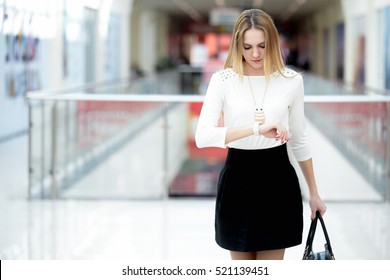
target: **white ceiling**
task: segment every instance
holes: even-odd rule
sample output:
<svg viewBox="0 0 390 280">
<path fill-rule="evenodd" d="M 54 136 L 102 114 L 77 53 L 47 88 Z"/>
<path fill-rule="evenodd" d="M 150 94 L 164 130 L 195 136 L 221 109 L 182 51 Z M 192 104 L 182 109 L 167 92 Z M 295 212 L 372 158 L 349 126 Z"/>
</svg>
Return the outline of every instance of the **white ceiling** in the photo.
<svg viewBox="0 0 390 280">
<path fill-rule="evenodd" d="M 191 12 L 200 15 L 206 20 L 210 11 L 218 6 L 218 2 L 223 4 L 227 7 L 235 7 L 240 9 L 253 8 L 260 8 L 267 12 L 276 20 L 294 20 L 299 19 L 327 6 L 334 2 L 339 2 L 342 0 L 134 0 L 138 6 L 166 12 L 179 17 L 189 17 Z"/>
</svg>

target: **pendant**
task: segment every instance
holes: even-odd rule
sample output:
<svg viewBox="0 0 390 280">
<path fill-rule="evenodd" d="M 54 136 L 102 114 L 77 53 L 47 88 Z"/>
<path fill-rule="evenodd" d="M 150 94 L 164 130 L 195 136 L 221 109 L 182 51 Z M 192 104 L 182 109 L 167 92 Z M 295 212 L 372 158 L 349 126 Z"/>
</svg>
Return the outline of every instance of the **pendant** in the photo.
<svg viewBox="0 0 390 280">
<path fill-rule="evenodd" d="M 263 124 L 265 121 L 265 114 L 263 108 L 259 107 L 256 107 L 255 109 L 255 113 L 254 118 L 255 122 L 260 122 L 258 123 Z"/>
</svg>

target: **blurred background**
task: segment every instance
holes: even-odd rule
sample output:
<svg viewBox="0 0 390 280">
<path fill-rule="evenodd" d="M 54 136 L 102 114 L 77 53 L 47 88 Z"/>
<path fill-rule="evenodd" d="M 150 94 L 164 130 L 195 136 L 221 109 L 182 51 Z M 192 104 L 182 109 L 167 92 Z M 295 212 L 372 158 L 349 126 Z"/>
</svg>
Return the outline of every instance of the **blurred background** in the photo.
<svg viewBox="0 0 390 280">
<path fill-rule="evenodd" d="M 283 55 L 287 66 L 303 73 L 305 88 L 305 110 L 319 192 L 329 207 L 325 218 L 336 259 L 390 259 L 390 148 L 389 144 L 390 58 L 390 0 L 91 0 L 0 0 L 0 259 L 229 259 L 229 254 L 214 243 L 214 201 L 219 173 L 227 150 L 214 148 L 197 149 L 194 143 L 194 131 L 211 74 L 222 68 L 231 40 L 231 32 L 236 18 L 244 9 L 261 8 L 272 16 L 279 31 Z M 297 167 L 302 187 L 305 217 L 304 242 L 310 224 L 307 187 Z M 286 259 L 301 259 L 304 245 L 286 250 Z M 322 247 L 324 242 L 320 237 L 317 246 Z"/>
</svg>

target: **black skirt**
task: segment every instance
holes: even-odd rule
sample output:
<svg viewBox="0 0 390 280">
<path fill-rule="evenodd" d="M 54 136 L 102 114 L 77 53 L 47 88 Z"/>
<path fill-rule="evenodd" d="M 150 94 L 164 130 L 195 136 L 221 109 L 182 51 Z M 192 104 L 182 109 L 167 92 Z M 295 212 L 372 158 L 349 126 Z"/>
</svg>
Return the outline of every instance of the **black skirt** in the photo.
<svg viewBox="0 0 390 280">
<path fill-rule="evenodd" d="M 249 252 L 288 248 L 302 243 L 303 221 L 303 209 L 300 185 L 294 168 L 291 164 L 288 156 L 286 144 L 274 148 L 254 150 L 246 150 L 229 148 L 225 164 L 220 173 L 216 203 L 215 221 L 216 241 L 219 246 L 232 251 Z"/>
</svg>

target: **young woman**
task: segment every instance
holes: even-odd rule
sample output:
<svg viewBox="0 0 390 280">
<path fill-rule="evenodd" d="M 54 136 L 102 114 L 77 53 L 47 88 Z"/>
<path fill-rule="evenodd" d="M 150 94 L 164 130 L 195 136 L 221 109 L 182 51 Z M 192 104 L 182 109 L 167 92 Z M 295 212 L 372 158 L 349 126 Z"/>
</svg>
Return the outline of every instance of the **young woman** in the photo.
<svg viewBox="0 0 390 280">
<path fill-rule="evenodd" d="M 195 137 L 197 147 L 228 147 L 227 159 L 219 177 L 215 217 L 216 242 L 223 248 L 230 250 L 231 259 L 283 259 L 285 249 L 302 243 L 303 223 L 303 207 L 300 186 L 295 170 L 291 164 L 287 150 L 287 141 L 303 173 L 309 189 L 310 196 L 311 220 L 318 209 L 322 216 L 327 209 L 318 192 L 313 169 L 311 152 L 306 133 L 304 110 L 304 88 L 302 75 L 285 67 L 282 57 L 277 30 L 271 17 L 262 10 L 253 9 L 242 12 L 235 24 L 228 56 L 223 69 L 213 74 L 208 87 L 197 126 Z M 218 120 L 223 114 L 224 127 L 218 127 Z"/>
</svg>

